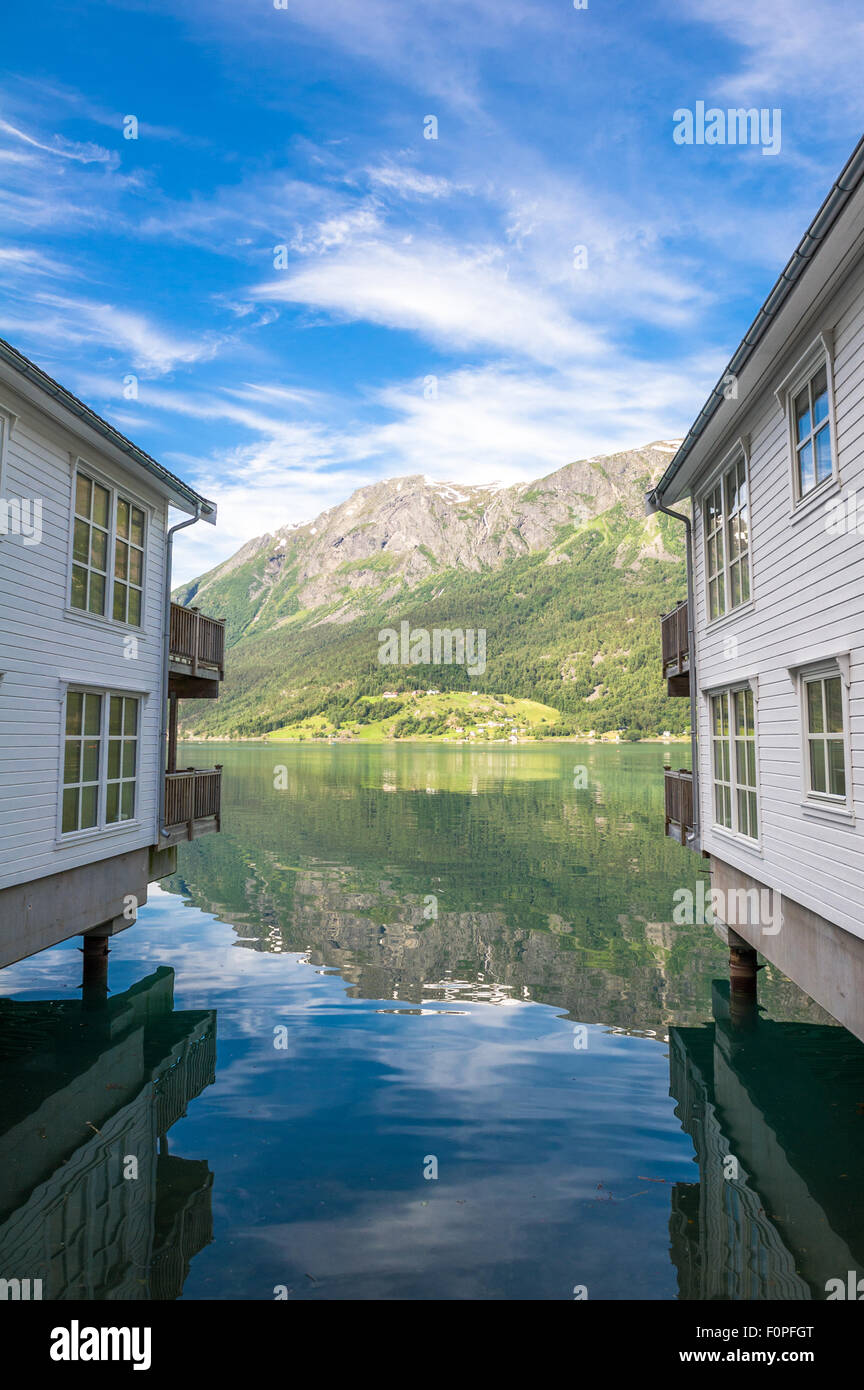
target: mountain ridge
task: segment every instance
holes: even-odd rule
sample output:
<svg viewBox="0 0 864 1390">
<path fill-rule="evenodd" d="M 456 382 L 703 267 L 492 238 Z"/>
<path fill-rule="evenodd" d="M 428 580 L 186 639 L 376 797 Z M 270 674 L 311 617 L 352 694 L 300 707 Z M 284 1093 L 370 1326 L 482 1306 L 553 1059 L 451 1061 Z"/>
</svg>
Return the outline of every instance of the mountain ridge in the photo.
<svg viewBox="0 0 864 1390">
<path fill-rule="evenodd" d="M 552 547 L 561 525 L 579 525 L 621 502 L 629 516 L 641 516 L 642 498 L 641 480 L 652 481 L 676 446 L 674 441 L 659 441 L 646 446 L 575 461 L 537 479 L 513 484 L 458 484 L 415 473 L 362 485 L 344 500 L 305 523 L 290 523 L 245 542 L 237 552 L 212 570 L 176 589 L 177 602 L 201 604 L 217 581 L 258 560 L 267 551 L 260 589 L 249 595 L 250 603 L 274 588 L 290 566 L 292 550 L 298 561 L 297 583 L 299 606 L 306 610 L 329 606 L 335 589 L 375 589 L 382 602 L 394 596 L 403 585 L 380 580 L 382 554 L 410 588 L 438 570 L 496 568 L 508 558 Z M 349 609 L 328 614 L 330 621 L 349 621 L 360 614 Z M 336 587 L 328 580 L 342 573 L 347 583 Z M 640 477 L 635 488 L 634 465 Z"/>
</svg>

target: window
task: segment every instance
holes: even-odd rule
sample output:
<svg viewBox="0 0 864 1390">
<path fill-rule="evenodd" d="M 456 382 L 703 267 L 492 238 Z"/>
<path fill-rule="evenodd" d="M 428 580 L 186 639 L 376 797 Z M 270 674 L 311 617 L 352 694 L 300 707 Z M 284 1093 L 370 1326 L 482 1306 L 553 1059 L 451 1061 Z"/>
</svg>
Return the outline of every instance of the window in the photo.
<svg viewBox="0 0 864 1390">
<path fill-rule="evenodd" d="M 145 534 L 145 515 L 142 509 L 79 470 L 76 475 L 70 604 L 73 608 L 101 616 L 111 613 L 116 620 L 135 626 L 141 626 L 143 603 L 143 581 Z"/>
<path fill-rule="evenodd" d="M 750 597 L 749 514 L 748 486 L 745 461 L 743 455 L 724 476 L 726 521 L 728 544 L 728 578 L 730 606 L 735 607 L 748 601 Z"/>
<path fill-rule="evenodd" d="M 112 695 L 110 701 L 107 776 L 106 823 L 112 823 L 132 819 L 134 815 L 137 767 L 138 702 L 135 698 Z"/>
<path fill-rule="evenodd" d="M 839 674 L 833 675 L 805 677 L 803 684 L 807 741 L 806 762 L 809 796 L 816 798 L 845 803 L 847 782 L 842 680 Z"/>
<path fill-rule="evenodd" d="M 709 607 L 709 620 L 721 616 L 726 610 L 725 577 L 725 555 L 722 489 L 719 484 L 705 499 L 704 512 L 706 547 L 706 564 L 708 583 Z"/>
<path fill-rule="evenodd" d="M 6 469 L 8 449 L 16 423 L 17 417 L 0 402 L 0 499 L 8 502 L 7 491 L 8 481 Z M 0 530 L 0 535 L 4 534 Z"/>
<path fill-rule="evenodd" d="M 132 696 L 70 688 L 66 695 L 61 831 L 63 835 L 105 827 L 135 818 L 137 794 L 139 699 Z"/>
<path fill-rule="evenodd" d="M 144 552 L 144 512 L 125 500 L 118 498 L 114 560 L 113 618 L 140 627 L 142 607 L 143 566 Z"/>
<path fill-rule="evenodd" d="M 749 601 L 751 593 L 750 573 L 749 502 L 746 458 L 741 454 L 731 466 L 725 469 L 716 485 L 703 500 L 703 513 L 709 621 L 724 615 L 727 611 Z"/>
<path fill-rule="evenodd" d="M 749 688 L 734 691 L 732 697 L 734 725 L 735 773 L 737 808 L 737 832 L 753 839 L 758 839 L 757 790 L 754 709 L 753 691 Z"/>
<path fill-rule="evenodd" d="M 105 610 L 110 509 L 110 494 L 107 489 L 78 473 L 76 481 L 75 514 L 73 528 L 73 558 L 71 600 L 72 606 L 92 613 L 103 614 Z"/>
<path fill-rule="evenodd" d="M 823 364 L 798 392 L 790 397 L 795 461 L 797 495 L 800 500 L 833 475 L 831 432 L 829 413 L 829 387 L 827 365 Z"/>
<path fill-rule="evenodd" d="M 756 762 L 754 696 L 750 686 L 722 692 L 711 697 L 712 750 L 715 825 L 752 840 L 759 840 Z"/>
<path fill-rule="evenodd" d="M 721 695 L 713 696 L 711 700 L 712 710 L 714 786 L 714 823 L 732 829 L 731 771 L 729 737 L 728 696 L 725 692 Z"/>
<path fill-rule="evenodd" d="M 101 761 L 102 695 L 77 691 L 68 691 L 66 707 L 64 781 L 62 812 L 62 829 L 64 833 L 96 827 L 98 823 L 98 797 Z"/>
</svg>

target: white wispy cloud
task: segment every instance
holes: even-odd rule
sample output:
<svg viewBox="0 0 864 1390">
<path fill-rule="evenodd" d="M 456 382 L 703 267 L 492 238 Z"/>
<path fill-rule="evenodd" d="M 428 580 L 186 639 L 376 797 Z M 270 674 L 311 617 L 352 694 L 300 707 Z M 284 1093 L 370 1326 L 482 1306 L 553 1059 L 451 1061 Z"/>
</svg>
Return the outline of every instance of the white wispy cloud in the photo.
<svg viewBox="0 0 864 1390">
<path fill-rule="evenodd" d="M 359 237 L 367 236 L 377 231 L 381 225 L 380 215 L 372 206 L 362 206 L 355 208 L 349 207 L 335 215 L 327 217 L 308 228 L 302 226 L 293 235 L 290 243 L 291 249 L 303 254 L 321 254 L 349 244 Z"/>
<path fill-rule="evenodd" d="M 434 242 L 396 245 L 374 240 L 286 271 L 284 277 L 253 287 L 252 296 L 266 301 L 302 304 L 336 315 L 421 334 L 433 342 L 463 350 L 479 348 L 503 349 L 549 362 L 594 354 L 605 344 L 605 334 L 573 319 L 543 288 L 523 286 L 511 274 L 502 252 L 496 248 L 468 250 Z"/>
<path fill-rule="evenodd" d="M 100 164 L 117 165 L 119 158 L 117 152 L 108 150 L 92 142 L 84 142 L 72 141 L 58 134 L 49 141 L 45 142 L 4 120 L 0 119 L 0 131 L 42 152 L 63 159 L 83 164 Z"/>
<path fill-rule="evenodd" d="M 49 347 L 54 355 L 64 346 L 92 345 L 107 350 L 112 357 L 144 372 L 167 373 L 177 366 L 211 359 L 219 351 L 221 341 L 209 335 L 190 337 L 174 334 L 158 326 L 145 316 L 110 304 L 94 302 L 83 298 L 40 291 L 34 295 L 28 306 L 16 309 L 0 305 L 0 326 L 9 334 L 20 333 Z"/>
<path fill-rule="evenodd" d="M 168 447 L 162 459 L 220 504 L 220 523 L 216 533 L 196 533 L 195 543 L 177 555 L 178 582 L 194 576 L 230 555 L 252 536 L 271 532 L 288 523 L 307 521 L 349 496 L 355 489 L 382 478 L 423 472 L 443 481 L 512 483 L 537 478 L 575 459 L 642 444 L 683 431 L 723 365 L 719 357 L 707 355 L 683 369 L 622 359 L 616 370 L 588 363 L 564 372 L 540 372 L 497 364 L 443 374 L 431 398 L 425 378 L 395 383 L 370 395 L 367 417 L 349 416 L 342 400 L 266 382 L 205 394 L 147 385 L 135 407 L 142 424 L 153 411 L 159 421 L 178 415 L 207 421 L 224 420 L 247 434 L 246 440 L 204 455 L 188 455 Z M 100 394 L 119 396 L 117 382 L 107 379 L 89 383 Z"/>
<path fill-rule="evenodd" d="M 823 0 L 816 6 L 809 0 L 726 0 L 722 6 L 706 6 L 702 0 L 684 0 L 684 8 L 693 18 L 720 30 L 726 40 L 740 50 L 741 60 L 717 81 L 717 93 L 748 105 L 764 97 L 779 105 L 819 96 L 831 99 L 819 111 L 819 121 L 848 123 L 850 113 L 864 111 L 864 92 L 860 65 L 864 50 L 864 21 L 859 0 Z"/>
<path fill-rule="evenodd" d="M 368 168 L 367 174 L 372 184 L 396 193 L 401 197 L 438 198 L 448 197 L 458 192 L 465 191 L 467 186 L 455 183 L 449 178 L 428 174 L 413 168 L 393 163 L 387 163 L 377 167 Z"/>
</svg>

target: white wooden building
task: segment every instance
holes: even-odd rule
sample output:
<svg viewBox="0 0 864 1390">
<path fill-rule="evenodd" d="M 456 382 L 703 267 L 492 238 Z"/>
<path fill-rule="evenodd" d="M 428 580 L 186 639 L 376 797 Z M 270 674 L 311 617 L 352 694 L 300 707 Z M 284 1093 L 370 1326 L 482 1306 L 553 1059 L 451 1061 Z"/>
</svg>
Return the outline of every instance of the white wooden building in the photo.
<svg viewBox="0 0 864 1390">
<path fill-rule="evenodd" d="M 177 841 L 219 826 L 220 772 L 215 769 L 179 773 L 175 771 L 177 697 L 218 694 L 225 640 L 222 625 L 170 603 L 171 507 L 180 513 L 179 526 L 200 519 L 215 522 L 216 507 L 139 449 L 4 341 L 0 340 L 0 966 L 79 932 L 101 927 L 106 935 L 131 924 L 152 880 L 170 871 Z"/>
<path fill-rule="evenodd" d="M 666 510 L 689 498 L 693 522 L 688 602 L 664 619 L 663 657 L 670 693 L 691 697 L 698 747 L 695 776 L 667 771 L 666 830 L 709 856 L 721 919 L 782 969 L 849 1028 L 864 1037 L 864 140 L 851 157 L 649 500 L 649 508 Z"/>
</svg>

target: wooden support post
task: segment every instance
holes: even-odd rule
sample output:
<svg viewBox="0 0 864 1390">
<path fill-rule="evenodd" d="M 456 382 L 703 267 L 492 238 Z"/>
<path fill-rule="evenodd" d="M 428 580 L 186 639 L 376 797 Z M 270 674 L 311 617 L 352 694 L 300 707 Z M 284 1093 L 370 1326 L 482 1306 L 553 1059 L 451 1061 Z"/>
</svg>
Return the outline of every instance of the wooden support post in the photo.
<svg viewBox="0 0 864 1390">
<path fill-rule="evenodd" d="M 99 1007 L 108 997 L 108 961 L 109 953 L 108 936 L 90 933 L 83 934 L 83 946 L 82 950 L 83 962 L 82 999 L 85 1007 Z"/>
<path fill-rule="evenodd" d="M 167 771 L 172 772 L 176 771 L 177 741 L 177 722 L 178 710 L 177 703 L 178 699 L 176 691 L 171 690 L 169 694 L 169 713 L 168 736 Z"/>
<path fill-rule="evenodd" d="M 729 961 L 730 993 L 730 1021 L 737 1027 L 753 1026 L 758 1018 L 757 981 L 757 951 L 732 929 L 727 927 L 730 956 Z"/>
</svg>

